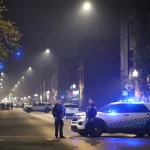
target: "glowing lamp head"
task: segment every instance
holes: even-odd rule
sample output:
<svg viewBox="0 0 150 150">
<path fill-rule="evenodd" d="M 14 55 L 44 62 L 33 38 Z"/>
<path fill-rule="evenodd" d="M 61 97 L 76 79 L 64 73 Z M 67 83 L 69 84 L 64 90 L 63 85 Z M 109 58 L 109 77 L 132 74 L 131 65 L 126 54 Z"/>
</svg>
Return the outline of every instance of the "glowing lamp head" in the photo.
<svg viewBox="0 0 150 150">
<path fill-rule="evenodd" d="M 83 8 L 85 11 L 89 11 L 91 8 L 91 3 L 90 2 L 86 2 L 83 4 Z"/>
<path fill-rule="evenodd" d="M 138 76 L 138 74 L 137 70 L 134 70 L 133 72 L 133 76 L 136 77 Z"/>
</svg>

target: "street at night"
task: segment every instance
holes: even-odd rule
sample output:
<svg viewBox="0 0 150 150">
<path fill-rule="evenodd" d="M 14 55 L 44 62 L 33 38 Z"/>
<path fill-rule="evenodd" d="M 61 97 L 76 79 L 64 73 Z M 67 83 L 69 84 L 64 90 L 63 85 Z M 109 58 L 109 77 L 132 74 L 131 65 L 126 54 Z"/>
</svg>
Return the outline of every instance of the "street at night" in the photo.
<svg viewBox="0 0 150 150">
<path fill-rule="evenodd" d="M 19 149 L 26 150 L 46 150 L 50 149 L 53 150 L 57 149 L 76 150 L 86 150 L 84 149 L 93 150 L 97 150 L 95 149 L 104 150 L 130 150 L 128 149 L 137 150 L 146 150 L 150 149 L 150 139 L 146 137 L 142 138 L 138 138 L 134 135 L 124 134 L 103 134 L 102 137 L 98 137 L 94 139 L 92 139 L 88 137 L 82 137 L 79 135 L 75 133 L 70 130 L 70 119 L 65 119 L 64 135 L 68 138 L 64 139 L 56 139 L 54 135 L 54 120 L 51 114 L 48 114 L 36 112 L 30 113 L 30 114 L 25 112 L 20 109 L 14 109 L 16 110 L 5 111 L 1 111 L 0 114 L 0 149 L 9 150 L 15 150 Z"/>
<path fill-rule="evenodd" d="M 131 150 L 150 150 L 150 6 L 150 0 L 45 0 L 0 0 L 0 150 Z"/>
</svg>

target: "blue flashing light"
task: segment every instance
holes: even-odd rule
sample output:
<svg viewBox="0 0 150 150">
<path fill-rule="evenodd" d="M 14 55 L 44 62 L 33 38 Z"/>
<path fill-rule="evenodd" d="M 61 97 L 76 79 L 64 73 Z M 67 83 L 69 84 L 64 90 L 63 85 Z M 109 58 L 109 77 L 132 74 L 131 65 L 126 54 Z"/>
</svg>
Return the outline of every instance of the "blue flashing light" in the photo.
<svg viewBox="0 0 150 150">
<path fill-rule="evenodd" d="M 20 56 L 21 53 L 19 52 L 18 51 L 16 55 L 19 56 Z"/>
<path fill-rule="evenodd" d="M 3 64 L 0 64 L 0 69 L 3 69 L 4 68 Z"/>
</svg>

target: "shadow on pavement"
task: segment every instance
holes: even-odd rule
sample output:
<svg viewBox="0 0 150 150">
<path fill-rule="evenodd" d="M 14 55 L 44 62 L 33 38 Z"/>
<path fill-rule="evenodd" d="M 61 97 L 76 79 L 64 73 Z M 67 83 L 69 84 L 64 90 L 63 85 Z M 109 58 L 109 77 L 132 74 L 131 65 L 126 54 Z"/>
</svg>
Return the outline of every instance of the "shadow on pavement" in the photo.
<svg viewBox="0 0 150 150">
<path fill-rule="evenodd" d="M 87 139 L 84 141 L 92 146 L 96 146 L 101 143 L 100 142 L 98 139 L 94 138 L 92 139 Z"/>
</svg>

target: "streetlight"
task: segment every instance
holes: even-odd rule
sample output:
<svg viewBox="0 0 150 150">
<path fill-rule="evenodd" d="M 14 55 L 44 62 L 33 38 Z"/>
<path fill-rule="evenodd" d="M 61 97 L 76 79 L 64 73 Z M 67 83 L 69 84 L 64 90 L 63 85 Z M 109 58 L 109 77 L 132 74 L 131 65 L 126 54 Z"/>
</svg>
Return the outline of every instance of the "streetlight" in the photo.
<svg viewBox="0 0 150 150">
<path fill-rule="evenodd" d="M 18 81 L 18 84 L 20 84 L 20 81 Z"/>
<path fill-rule="evenodd" d="M 32 70 L 31 66 L 30 68 L 29 66 L 29 70 Z"/>
<path fill-rule="evenodd" d="M 50 93 L 50 91 L 48 91 L 47 90 L 46 95 L 49 95 Z"/>
<path fill-rule="evenodd" d="M 51 52 L 50 51 L 49 49 L 46 49 L 46 52 L 47 54 Z"/>
<path fill-rule="evenodd" d="M 133 77 L 137 77 L 138 75 L 138 74 L 137 70 L 134 70 L 133 73 Z"/>
<path fill-rule="evenodd" d="M 72 87 L 74 90 L 76 87 L 76 85 L 74 83 Z"/>
<path fill-rule="evenodd" d="M 83 5 L 83 9 L 86 11 L 90 10 L 91 8 L 91 3 L 89 2 L 85 2 Z"/>
<path fill-rule="evenodd" d="M 0 80 L 3 81 L 2 77 Z"/>
<path fill-rule="evenodd" d="M 1 89 L 3 89 L 3 86 L 1 86 Z"/>
<path fill-rule="evenodd" d="M 27 97 L 30 99 L 30 96 Z"/>
<path fill-rule="evenodd" d="M 24 76 L 22 76 L 22 79 L 24 79 Z"/>
<path fill-rule="evenodd" d="M 37 94 L 33 95 L 36 97 L 39 95 Z"/>
<path fill-rule="evenodd" d="M 1 75 L 3 76 L 4 74 L 2 71 Z"/>
<path fill-rule="evenodd" d="M 26 100 L 26 97 L 23 98 Z"/>
<path fill-rule="evenodd" d="M 17 88 L 17 85 L 14 86 Z"/>
</svg>

